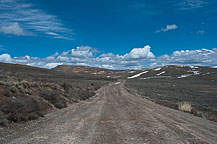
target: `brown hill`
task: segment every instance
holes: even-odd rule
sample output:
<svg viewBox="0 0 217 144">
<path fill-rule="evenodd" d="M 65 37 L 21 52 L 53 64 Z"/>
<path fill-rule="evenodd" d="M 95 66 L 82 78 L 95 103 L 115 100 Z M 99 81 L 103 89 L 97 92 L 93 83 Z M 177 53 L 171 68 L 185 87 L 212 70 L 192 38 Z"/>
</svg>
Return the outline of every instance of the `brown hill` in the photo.
<svg viewBox="0 0 217 144">
<path fill-rule="evenodd" d="M 112 70 L 101 68 L 92 67 L 86 66 L 76 66 L 72 65 L 74 66 L 70 65 L 60 65 L 58 66 L 52 70 L 66 72 L 78 73 L 82 73 L 97 74 L 111 74 L 116 72 L 118 71 Z"/>
</svg>

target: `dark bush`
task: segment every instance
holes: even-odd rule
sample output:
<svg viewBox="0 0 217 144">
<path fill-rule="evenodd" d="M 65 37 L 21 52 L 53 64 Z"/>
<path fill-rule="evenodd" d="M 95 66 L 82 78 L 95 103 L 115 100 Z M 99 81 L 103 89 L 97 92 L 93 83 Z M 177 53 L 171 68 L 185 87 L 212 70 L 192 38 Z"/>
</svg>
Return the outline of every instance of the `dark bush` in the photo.
<svg viewBox="0 0 217 144">
<path fill-rule="evenodd" d="M 80 91 L 79 94 L 80 100 L 85 100 L 95 95 L 95 92 L 94 91 L 86 90 L 82 90 L 84 91 Z"/>
<path fill-rule="evenodd" d="M 8 88 L 10 92 L 15 93 L 17 93 L 18 89 L 14 86 L 11 86 Z"/>
<path fill-rule="evenodd" d="M 71 85 L 67 84 L 68 83 L 63 83 L 62 88 L 63 86 L 64 90 L 67 90 L 71 88 Z"/>
<path fill-rule="evenodd" d="M 57 91 L 51 91 L 43 90 L 41 93 L 41 95 L 44 99 L 48 101 L 52 104 L 57 108 L 62 109 L 60 108 L 65 108 L 67 106 L 65 100 L 61 97 L 59 92 Z"/>
<path fill-rule="evenodd" d="M 36 119 L 41 116 L 42 116 L 41 111 L 42 109 L 40 103 L 34 99 L 29 97 L 19 97 L 21 96 L 14 98 L 10 98 L 8 102 L 1 107 L 1 111 L 5 114 L 7 115 L 7 119 L 14 122 L 18 122 L 31 120 Z"/>
<path fill-rule="evenodd" d="M 18 91 L 18 89 L 14 86 L 10 86 L 6 88 L 4 92 L 4 95 L 8 97 L 12 96 L 12 95 L 17 93 Z"/>
</svg>

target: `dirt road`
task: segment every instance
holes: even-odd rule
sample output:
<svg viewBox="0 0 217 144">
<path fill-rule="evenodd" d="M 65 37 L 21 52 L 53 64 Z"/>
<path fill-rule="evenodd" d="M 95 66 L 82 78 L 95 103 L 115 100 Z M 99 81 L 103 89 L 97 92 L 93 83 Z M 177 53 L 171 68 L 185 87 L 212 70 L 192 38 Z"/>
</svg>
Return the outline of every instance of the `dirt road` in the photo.
<svg viewBox="0 0 217 144">
<path fill-rule="evenodd" d="M 123 83 L 112 83 L 98 90 L 97 95 L 86 101 L 78 104 L 73 104 L 67 108 L 51 114 L 27 127 L 25 126 L 8 135 L 0 136 L 0 143 L 7 143 L 16 144 L 20 143 L 24 144 L 43 143 L 48 143 L 52 144 L 56 143 L 61 144 L 159 144 L 183 144 L 189 144 L 193 143 L 198 144 L 204 144 L 208 143 L 213 144 L 217 143 L 217 125 L 216 123 L 175 110 L 170 109 L 156 104 L 147 100 L 137 97 L 127 92 L 124 88 Z"/>
</svg>

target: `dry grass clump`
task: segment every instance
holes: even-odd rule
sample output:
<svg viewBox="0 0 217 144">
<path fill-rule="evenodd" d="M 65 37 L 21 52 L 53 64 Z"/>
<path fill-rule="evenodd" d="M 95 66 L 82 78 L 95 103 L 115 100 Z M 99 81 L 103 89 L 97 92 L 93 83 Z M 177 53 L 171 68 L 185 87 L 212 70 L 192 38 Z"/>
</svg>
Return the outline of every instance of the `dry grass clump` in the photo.
<svg viewBox="0 0 217 144">
<path fill-rule="evenodd" d="M 179 102 L 178 104 L 179 110 L 186 112 L 190 112 L 191 113 L 193 109 L 191 103 L 189 102 Z"/>
<path fill-rule="evenodd" d="M 188 112 L 196 116 L 202 117 L 202 113 L 198 111 L 197 110 L 195 107 L 194 108 L 190 102 L 179 102 L 178 105 L 179 110 L 186 112 Z"/>
</svg>

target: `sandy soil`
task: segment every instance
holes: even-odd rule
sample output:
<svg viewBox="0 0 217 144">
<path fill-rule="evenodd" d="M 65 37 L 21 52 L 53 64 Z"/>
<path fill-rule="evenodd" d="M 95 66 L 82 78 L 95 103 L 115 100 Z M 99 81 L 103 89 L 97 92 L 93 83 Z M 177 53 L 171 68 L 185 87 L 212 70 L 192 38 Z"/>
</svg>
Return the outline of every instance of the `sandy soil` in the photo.
<svg viewBox="0 0 217 144">
<path fill-rule="evenodd" d="M 200 118 L 187 113 L 167 108 L 156 104 L 150 101 L 135 96 L 127 92 L 124 88 L 124 83 L 111 83 L 98 90 L 96 96 L 95 96 L 88 100 L 80 103 L 74 104 L 64 109 L 49 114 L 37 121 L 33 121 L 25 124 L 14 125 L 9 128 L 0 128 L 0 143 L 20 144 L 34 144 L 38 143 L 55 144 L 119 144 L 125 143 L 134 144 L 189 144 L 193 143 L 196 144 L 204 144 L 208 143 L 213 144 L 217 143 L 217 123 Z"/>
</svg>

